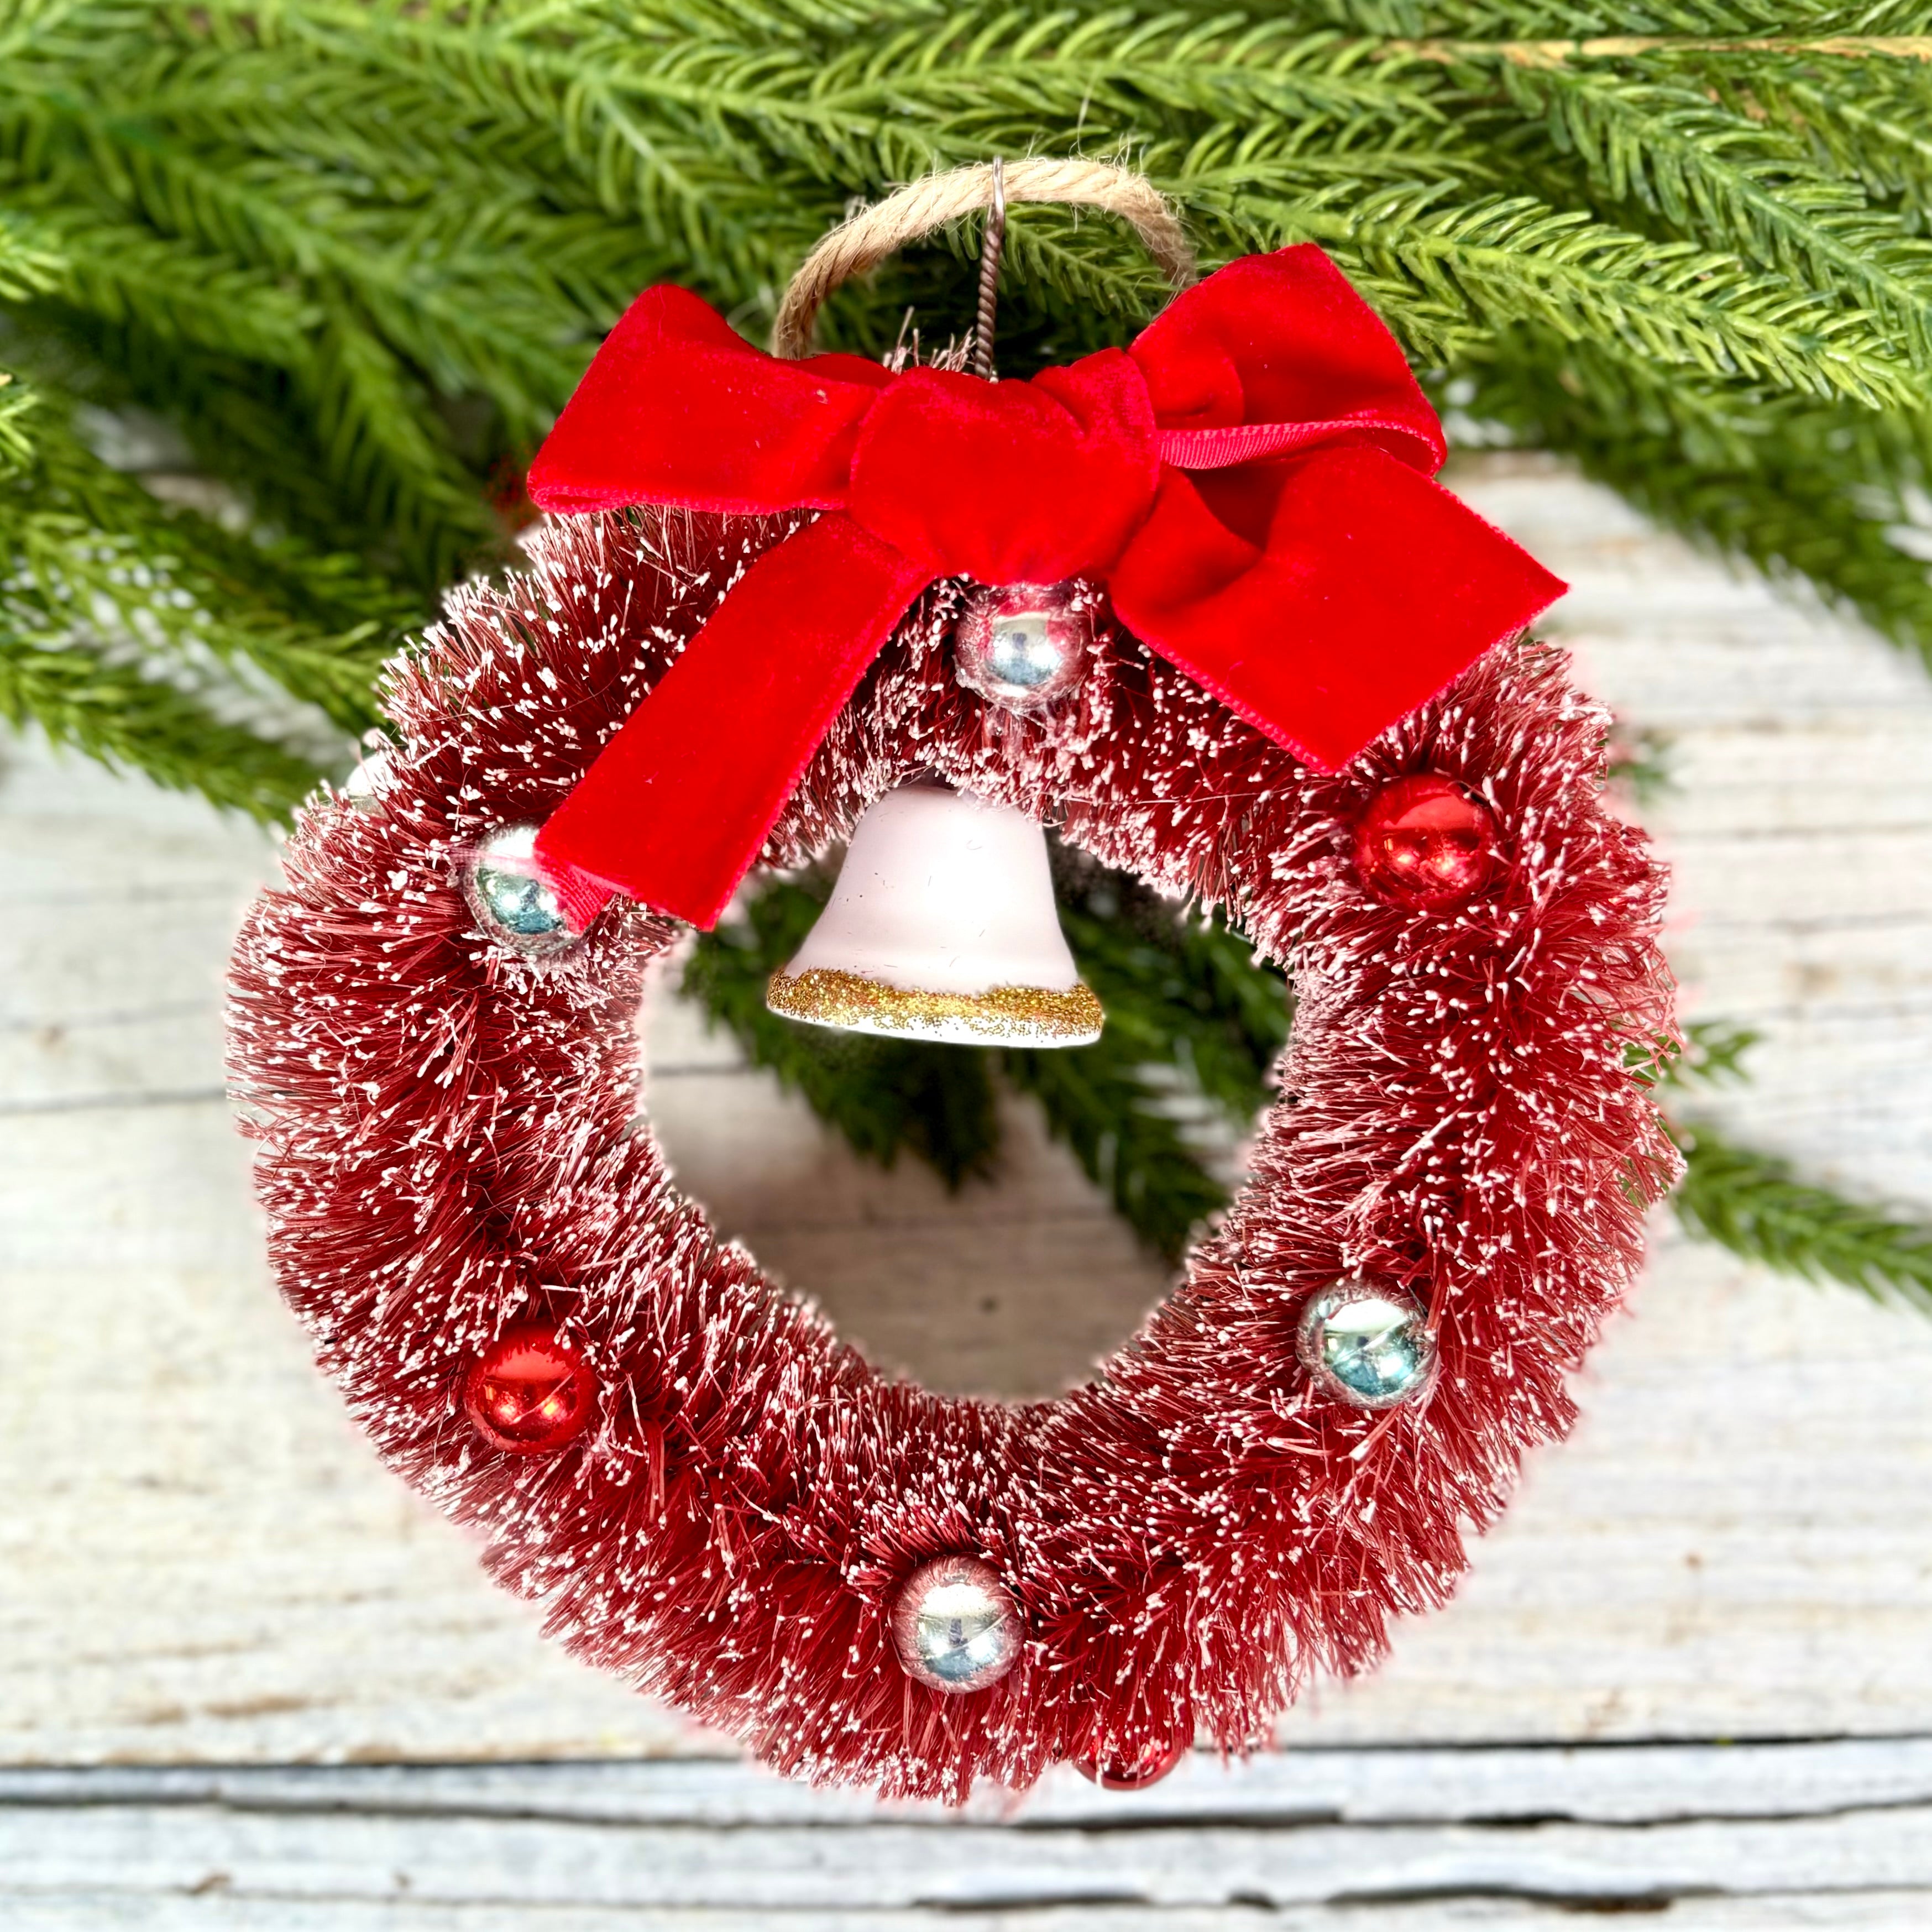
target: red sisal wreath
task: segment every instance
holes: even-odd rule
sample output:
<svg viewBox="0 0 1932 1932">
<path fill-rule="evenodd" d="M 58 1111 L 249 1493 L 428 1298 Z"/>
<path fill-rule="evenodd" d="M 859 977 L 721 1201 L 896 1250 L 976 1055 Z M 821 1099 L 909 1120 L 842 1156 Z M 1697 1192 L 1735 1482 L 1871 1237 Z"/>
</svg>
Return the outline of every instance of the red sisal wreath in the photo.
<svg viewBox="0 0 1932 1932">
<path fill-rule="evenodd" d="M 1674 1156 L 1630 1065 L 1672 1033 L 1669 983 L 1654 944 L 1662 880 L 1642 842 L 1601 799 L 1605 720 L 1540 646 L 1464 635 L 1461 670 L 1322 772 L 1273 726 L 1124 623 L 1121 596 L 1089 587 L 1073 670 L 1045 710 L 1004 706 L 956 674 L 955 631 L 976 593 L 963 571 L 933 571 L 863 650 L 796 772 L 739 772 L 738 796 L 781 796 L 752 854 L 782 868 L 821 856 L 890 788 L 921 772 L 1022 812 L 1164 892 L 1220 908 L 1294 979 L 1295 1029 L 1240 1192 L 1168 1300 L 1083 1388 L 1024 1406 L 944 1397 L 882 1377 L 675 1190 L 639 1108 L 634 1018 L 646 972 L 682 930 L 592 871 L 502 833 L 546 824 L 699 661 L 706 631 L 779 554 L 846 513 L 812 501 L 757 517 L 712 506 L 598 508 L 543 526 L 522 576 L 463 590 L 388 694 L 399 741 L 362 790 L 312 804 L 236 949 L 232 1046 L 282 1288 L 382 1456 L 439 1506 L 483 1529 L 496 1579 L 538 1600 L 573 1650 L 736 1736 L 786 1772 L 957 1798 L 981 1775 L 1019 1787 L 1064 1760 L 1118 1784 L 1156 1776 L 1198 1732 L 1233 1750 L 1251 1746 L 1314 1668 L 1359 1672 L 1381 1654 L 1390 1614 L 1440 1604 L 1465 1564 L 1464 1534 L 1501 1508 L 1523 1450 L 1572 1419 L 1564 1384 L 1639 1263 L 1643 1207 L 1672 1178 Z M 1451 566 L 1520 597 L 1534 568 L 1471 518 L 1481 543 Z M 724 712 L 701 752 L 718 768 L 769 752 L 782 730 Z M 1358 439 L 1267 446 L 1258 465 L 1402 460 Z"/>
</svg>

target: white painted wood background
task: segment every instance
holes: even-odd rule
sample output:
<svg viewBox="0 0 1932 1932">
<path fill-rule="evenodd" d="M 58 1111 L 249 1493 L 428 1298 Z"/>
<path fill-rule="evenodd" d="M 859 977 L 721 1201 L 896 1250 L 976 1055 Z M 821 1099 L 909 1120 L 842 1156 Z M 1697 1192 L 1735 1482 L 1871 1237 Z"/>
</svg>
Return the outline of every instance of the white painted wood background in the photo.
<svg viewBox="0 0 1932 1932">
<path fill-rule="evenodd" d="M 200 806 L 19 746 L 0 780 L 0 1926 L 478 1932 L 610 1926 L 1192 1928 L 1246 1923 L 1423 1928 L 1570 1924 L 1577 1910 L 1646 1909 L 1679 1928 L 1932 1924 L 1932 1322 L 1750 1270 L 1660 1226 L 1651 1275 L 1582 1379 L 1586 1420 L 1571 1444 L 1540 1456 L 1454 1606 L 1402 1632 L 1389 1667 L 1366 1684 L 1325 1687 L 1282 1726 L 1282 1752 L 1232 1772 L 1204 1758 L 1150 1795 L 1111 1798 L 1060 1778 L 1017 1807 L 992 1795 L 956 1816 L 785 1788 L 543 1646 L 529 1612 L 483 1585 L 466 1541 L 383 1473 L 337 1409 L 266 1281 L 244 1162 L 220 1094 L 219 973 L 239 908 L 274 863 L 270 842 Z M 1575 584 L 1552 626 L 1576 646 L 1585 680 L 1636 724 L 1672 734 L 1678 788 L 1646 813 L 1678 866 L 1671 946 L 1690 1010 L 1761 1028 L 1754 1084 L 1707 1111 L 1844 1187 L 1932 1210 L 1932 679 L 1873 639 L 1701 561 L 1549 461 L 1496 456 L 1464 464 L 1459 486 Z M 1163 1281 L 1020 1109 L 1004 1181 L 950 1200 L 922 1172 L 865 1169 L 668 1000 L 652 1018 L 650 1106 L 686 1184 L 880 1358 L 950 1386 L 1022 1391 L 1056 1387 L 1128 1330 Z"/>
</svg>

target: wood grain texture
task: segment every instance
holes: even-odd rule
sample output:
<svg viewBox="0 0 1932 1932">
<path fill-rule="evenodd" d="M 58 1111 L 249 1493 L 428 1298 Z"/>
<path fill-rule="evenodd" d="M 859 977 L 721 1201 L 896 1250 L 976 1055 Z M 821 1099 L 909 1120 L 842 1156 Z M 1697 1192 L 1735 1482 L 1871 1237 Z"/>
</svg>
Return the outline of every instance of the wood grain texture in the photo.
<svg viewBox="0 0 1932 1932">
<path fill-rule="evenodd" d="M 244 1160 L 219 1095 L 219 973 L 240 908 L 274 865 L 270 841 L 199 806 L 22 748 L 0 788 L 0 852 L 10 916 L 0 928 L 1 1462 L 12 1477 L 0 1527 L 0 1763 L 146 1766 L 715 1754 L 719 1747 L 543 1645 L 536 1614 L 484 1585 L 467 1543 L 382 1472 L 320 1382 L 266 1281 Z M 1665 1233 L 1649 1279 L 1582 1378 L 1585 1423 L 1570 1444 L 1534 1459 L 1518 1503 L 1446 1614 L 1403 1628 L 1390 1667 L 1366 1684 L 1324 1687 L 1286 1723 L 1284 1738 L 1323 1746 L 1931 1734 L 1932 1324 L 1755 1272 Z M 1577 645 L 1587 680 L 1636 722 L 1673 734 L 1678 788 L 1649 814 L 1679 868 L 1672 948 L 1696 1010 L 1761 1027 L 1755 1084 L 1709 1110 L 1843 1185 L 1932 1205 L 1932 680 L 1871 638 L 1699 560 L 1553 465 L 1512 457 L 1466 470 L 1460 486 L 1575 584 L 1555 627 Z M 1021 1108 L 1000 1184 L 950 1197 L 920 1169 L 868 1170 L 675 1007 L 653 1019 L 649 1104 L 682 1178 L 788 1280 L 817 1294 L 881 1359 L 954 1387 L 1054 1388 L 1126 1331 L 1164 1281 Z M 488 1924 L 496 1905 L 478 1899 L 436 1924 Z"/>
<path fill-rule="evenodd" d="M 1110 1796 L 1060 1772 L 1024 1802 L 980 1801 L 958 1813 L 799 1790 L 737 1765 L 704 1763 L 0 1774 L 0 1899 L 9 1924 L 233 1924 L 392 1925 L 592 1924 L 629 1912 L 648 1925 L 1192 1927 L 1232 1912 L 1293 1924 L 1426 1926 L 1574 1922 L 1578 1915 L 1666 1914 L 1674 1927 L 1922 1924 L 1932 1889 L 1932 1741 L 1795 1746 L 1303 1752 L 1228 1768 L 1198 1756 L 1154 1793 Z"/>
<path fill-rule="evenodd" d="M 1574 586 L 1546 628 L 1575 650 L 1582 682 L 1633 724 L 1668 736 L 1673 789 L 1646 812 L 1674 867 L 1671 957 L 1684 987 L 1686 1011 L 1748 1022 L 1766 1036 L 1750 1063 L 1753 1085 L 1708 1109 L 1836 1184 L 1932 1208 L 1932 682 L 1921 665 L 1857 628 L 1694 555 L 1680 542 L 1652 530 L 1618 498 L 1578 484 L 1548 457 L 1492 456 L 1466 466 L 1453 479 L 1472 502 L 1541 556 Z"/>
</svg>

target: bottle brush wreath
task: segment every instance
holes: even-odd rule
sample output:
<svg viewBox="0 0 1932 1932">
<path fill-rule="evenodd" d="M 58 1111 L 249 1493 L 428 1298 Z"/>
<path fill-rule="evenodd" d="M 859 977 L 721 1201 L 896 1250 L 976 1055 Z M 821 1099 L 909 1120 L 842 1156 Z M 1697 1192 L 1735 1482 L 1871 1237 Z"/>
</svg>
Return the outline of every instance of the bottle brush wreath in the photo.
<svg viewBox="0 0 1932 1932">
<path fill-rule="evenodd" d="M 1095 164 L 1033 161 L 921 182 L 833 233 L 800 273 L 770 357 L 680 290 L 645 292 L 607 341 L 531 472 L 545 523 L 519 576 L 464 587 L 387 688 L 397 742 L 308 808 L 234 956 L 231 1048 L 281 1288 L 380 1454 L 435 1504 L 483 1531 L 494 1577 L 542 1604 L 569 1647 L 802 1776 L 958 1799 L 982 1776 L 1019 1788 L 1064 1760 L 1114 1786 L 1157 1778 L 1197 1736 L 1247 1749 L 1316 1668 L 1356 1672 L 1378 1658 L 1391 1616 L 1441 1604 L 1532 1444 L 1562 1435 L 1574 1414 L 1565 1384 L 1640 1264 L 1643 1211 L 1676 1168 L 1637 1066 L 1673 1036 L 1657 862 L 1602 798 L 1606 718 L 1523 630 L 1562 586 L 1432 481 L 1444 445 L 1396 344 L 1315 248 L 1237 260 L 1179 295 L 1133 344 L 1018 382 L 990 380 L 988 300 L 974 371 L 803 353 L 815 303 L 842 275 L 993 196 L 1096 202 L 1130 219 L 1180 281 L 1186 244 L 1145 182 Z M 1034 905 L 1041 825 L 1163 892 L 1220 908 L 1294 978 L 1295 1027 L 1240 1192 L 1164 1304 L 1083 1388 L 1024 1406 L 944 1396 L 882 1376 L 674 1188 L 639 1106 L 634 1016 L 651 964 L 722 910 L 749 867 L 802 866 L 858 832 L 832 912 L 772 998 L 808 1019 L 956 1037 L 1090 1038 L 1098 1015 Z M 935 837 L 1021 884 L 986 916 L 986 957 L 935 985 L 904 967 L 892 879 L 912 840 Z"/>
</svg>

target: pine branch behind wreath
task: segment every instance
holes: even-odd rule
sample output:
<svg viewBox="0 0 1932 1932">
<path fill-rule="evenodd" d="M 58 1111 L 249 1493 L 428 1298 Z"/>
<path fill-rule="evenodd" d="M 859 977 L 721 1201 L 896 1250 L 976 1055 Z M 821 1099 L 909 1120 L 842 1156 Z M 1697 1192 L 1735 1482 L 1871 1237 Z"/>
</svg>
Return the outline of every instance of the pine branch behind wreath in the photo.
<svg viewBox="0 0 1932 1932">
<path fill-rule="evenodd" d="M 511 556 L 523 464 L 624 302 L 652 279 L 685 281 L 759 334 L 788 272 L 851 196 L 944 165 L 1023 152 L 1129 155 L 1186 210 L 1206 263 L 1309 238 L 1329 248 L 1394 328 L 1438 398 L 1485 440 L 1561 449 L 1670 528 L 1830 598 L 1932 664 L 1932 8 L 1711 0 L 1581 9 L 1378 0 L 1280 0 L 1249 16 L 1204 4 L 946 7 L 934 0 L 303 0 L 127 8 L 94 0 L 0 0 L 0 715 L 110 763 L 270 820 L 350 759 L 378 664 L 425 621 L 444 583 Z M 866 1152 L 908 1148 L 962 1181 L 993 1158 L 995 1079 L 1026 1090 L 1148 1240 L 1169 1253 L 1219 1197 L 1208 1128 L 1250 1118 L 1286 1019 L 1285 993 L 1222 928 L 1157 918 L 1124 881 L 1066 880 L 1069 930 L 1114 1021 L 1100 1047 L 1058 1056 L 925 1055 L 797 1038 L 763 1013 L 752 984 L 810 903 L 811 882 L 772 888 L 692 964 L 692 989 Z M 1744 1252 L 1864 1284 L 1923 1282 L 1923 1238 L 1907 1224 L 1849 1209 L 1700 1132 L 1689 1146 L 1686 1218 Z M 1012 371 L 1127 337 L 1159 296 L 1146 261 L 1107 224 L 1029 207 L 1010 225 L 1001 352 Z M 824 321 L 827 343 L 878 352 L 913 303 L 929 336 L 964 330 L 971 291 L 956 234 L 838 296 Z"/>
</svg>

